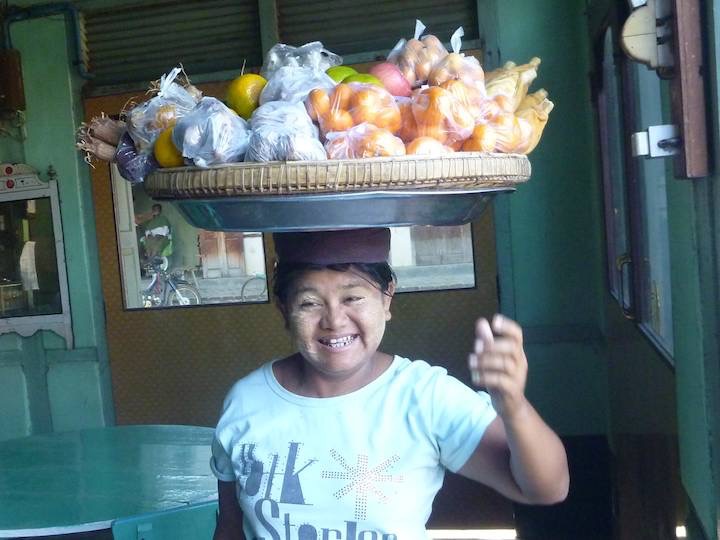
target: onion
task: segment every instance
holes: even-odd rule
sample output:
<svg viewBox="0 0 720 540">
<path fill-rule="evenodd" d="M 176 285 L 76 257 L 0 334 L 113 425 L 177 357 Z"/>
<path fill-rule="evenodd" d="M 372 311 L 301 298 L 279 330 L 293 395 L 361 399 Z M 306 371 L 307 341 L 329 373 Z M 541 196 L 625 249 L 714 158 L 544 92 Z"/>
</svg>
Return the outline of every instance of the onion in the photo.
<svg viewBox="0 0 720 540">
<path fill-rule="evenodd" d="M 410 96 L 412 89 L 410 83 L 405 77 L 399 68 L 395 65 L 387 62 L 383 62 L 372 67 L 368 72 L 378 78 L 383 84 L 388 92 L 395 96 Z"/>
</svg>

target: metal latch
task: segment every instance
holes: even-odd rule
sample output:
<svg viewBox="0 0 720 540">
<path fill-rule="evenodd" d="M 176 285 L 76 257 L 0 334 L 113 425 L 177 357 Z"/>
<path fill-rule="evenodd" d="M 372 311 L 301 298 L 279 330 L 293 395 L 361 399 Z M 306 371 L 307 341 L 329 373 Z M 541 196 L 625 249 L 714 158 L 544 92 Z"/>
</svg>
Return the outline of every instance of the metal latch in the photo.
<svg viewBox="0 0 720 540">
<path fill-rule="evenodd" d="M 631 137 L 631 150 L 634 157 L 646 156 L 651 157 L 664 157 L 679 154 L 682 146 L 682 140 L 680 136 L 678 127 L 672 123 L 667 125 L 649 126 L 647 131 L 633 133 Z"/>
</svg>

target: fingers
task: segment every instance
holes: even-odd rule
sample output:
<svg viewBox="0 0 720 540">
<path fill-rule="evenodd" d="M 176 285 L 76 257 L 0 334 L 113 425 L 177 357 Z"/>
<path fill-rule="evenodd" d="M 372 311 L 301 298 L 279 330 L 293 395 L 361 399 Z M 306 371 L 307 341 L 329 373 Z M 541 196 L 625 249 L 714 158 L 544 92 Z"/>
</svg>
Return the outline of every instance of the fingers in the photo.
<svg viewBox="0 0 720 540">
<path fill-rule="evenodd" d="M 521 347 L 523 344 L 523 338 L 522 329 L 518 323 L 500 314 L 495 314 L 492 320 L 491 329 L 497 335 L 501 335 L 517 342 Z"/>
<path fill-rule="evenodd" d="M 468 358 L 468 366 L 470 370 L 473 384 L 484 387 L 489 390 L 493 388 L 507 389 L 513 384 L 524 386 L 527 369 L 527 362 L 522 345 L 523 340 L 521 327 L 512 320 L 496 314 L 491 323 L 485 318 L 479 319 L 476 324 L 476 337 L 473 352 Z"/>
</svg>

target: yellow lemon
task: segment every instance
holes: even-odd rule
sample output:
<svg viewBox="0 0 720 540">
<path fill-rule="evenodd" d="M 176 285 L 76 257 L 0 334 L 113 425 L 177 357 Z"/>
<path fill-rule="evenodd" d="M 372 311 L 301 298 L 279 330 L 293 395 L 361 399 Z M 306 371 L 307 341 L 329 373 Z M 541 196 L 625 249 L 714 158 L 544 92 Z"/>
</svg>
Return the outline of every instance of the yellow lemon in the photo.
<svg viewBox="0 0 720 540">
<path fill-rule="evenodd" d="M 267 83 L 266 79 L 259 75 L 251 73 L 241 75 L 232 81 L 229 86 L 227 91 L 226 100 L 227 105 L 245 119 L 249 119 L 253 111 L 258 107 L 260 94 Z"/>
<path fill-rule="evenodd" d="M 172 132 L 173 128 L 169 127 L 162 131 L 155 142 L 153 152 L 156 159 L 160 166 L 164 168 L 175 167 L 180 167 L 184 165 L 183 157 L 174 144 L 172 140 Z"/>
</svg>

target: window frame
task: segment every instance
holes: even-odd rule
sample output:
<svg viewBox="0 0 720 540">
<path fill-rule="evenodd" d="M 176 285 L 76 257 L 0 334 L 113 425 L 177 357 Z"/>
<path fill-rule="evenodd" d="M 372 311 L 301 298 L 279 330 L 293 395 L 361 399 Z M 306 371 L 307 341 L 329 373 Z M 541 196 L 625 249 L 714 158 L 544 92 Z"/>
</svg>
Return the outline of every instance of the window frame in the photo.
<svg viewBox="0 0 720 540">
<path fill-rule="evenodd" d="M 636 99 L 639 84 L 633 72 L 634 67 L 630 60 L 622 53 L 618 43 L 619 23 L 608 21 L 600 30 L 595 42 L 595 50 L 599 80 L 593 99 L 597 108 L 600 149 L 599 156 L 602 174 L 604 229 L 606 240 L 605 250 L 608 291 L 618 304 L 626 318 L 634 321 L 641 333 L 670 365 L 674 365 L 672 345 L 674 339 L 671 326 L 669 342 L 654 329 L 644 300 L 650 297 L 650 272 L 644 272 L 646 248 L 650 241 L 644 229 L 647 210 L 643 196 L 642 175 L 640 159 L 647 159 L 632 156 L 630 142 L 639 113 L 636 106 Z M 620 96 L 621 128 L 619 134 L 623 151 L 623 177 L 620 188 L 624 189 L 626 209 L 627 233 L 628 276 L 624 278 L 622 266 L 617 264 L 623 254 L 616 253 L 613 220 L 613 189 L 617 188 L 612 182 L 607 144 L 610 137 L 606 104 L 602 101 L 605 94 L 603 73 L 605 56 L 604 51 L 605 36 L 608 31 L 613 31 L 613 56 L 617 70 L 619 92 Z M 629 302 L 625 301 L 625 286 L 629 289 Z M 670 235 L 668 230 L 663 241 L 669 243 Z M 614 286 L 615 280 L 620 284 L 619 289 Z M 666 173 L 666 181 L 670 181 L 670 176 Z M 670 306 L 670 316 L 672 319 L 672 306 Z"/>
</svg>

